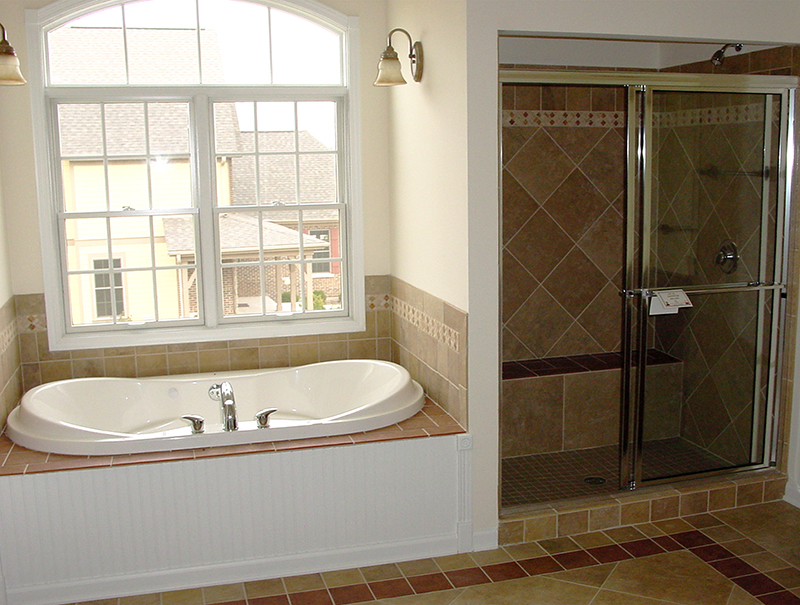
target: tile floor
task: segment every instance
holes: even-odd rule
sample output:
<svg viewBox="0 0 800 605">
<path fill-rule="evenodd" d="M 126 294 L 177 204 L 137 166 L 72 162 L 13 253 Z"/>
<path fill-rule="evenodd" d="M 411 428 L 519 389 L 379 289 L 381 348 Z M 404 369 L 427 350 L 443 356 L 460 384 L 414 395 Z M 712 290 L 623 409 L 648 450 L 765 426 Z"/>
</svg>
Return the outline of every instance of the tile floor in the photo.
<svg viewBox="0 0 800 605">
<path fill-rule="evenodd" d="M 506 458 L 502 459 L 502 504 L 504 508 L 536 503 L 613 493 L 619 489 L 619 455 L 617 445 L 593 448 Z M 681 438 L 671 438 L 643 443 L 643 475 L 645 479 L 656 479 L 686 475 L 729 466 L 727 462 L 705 450 Z M 587 478 L 604 480 L 604 483 L 586 482 Z"/>
<path fill-rule="evenodd" d="M 390 605 L 746 605 L 781 605 L 800 604 L 800 510 L 780 501 L 717 512 L 521 544 L 489 551 L 332 572 L 121 598 L 93 603 L 101 605 L 339 605 L 368 602 Z"/>
</svg>

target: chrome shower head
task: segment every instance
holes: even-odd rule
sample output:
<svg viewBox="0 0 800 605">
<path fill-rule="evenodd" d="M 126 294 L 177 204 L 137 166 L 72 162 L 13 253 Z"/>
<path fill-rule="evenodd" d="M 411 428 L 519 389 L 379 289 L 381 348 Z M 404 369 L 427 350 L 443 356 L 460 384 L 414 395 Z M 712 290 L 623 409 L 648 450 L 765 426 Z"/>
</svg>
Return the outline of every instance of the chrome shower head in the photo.
<svg viewBox="0 0 800 605">
<path fill-rule="evenodd" d="M 712 55 L 711 60 L 712 64 L 716 66 L 720 66 L 724 61 L 726 51 L 729 47 L 733 47 L 736 52 L 740 52 L 742 50 L 743 44 L 739 43 L 729 43 L 724 45 Z"/>
</svg>

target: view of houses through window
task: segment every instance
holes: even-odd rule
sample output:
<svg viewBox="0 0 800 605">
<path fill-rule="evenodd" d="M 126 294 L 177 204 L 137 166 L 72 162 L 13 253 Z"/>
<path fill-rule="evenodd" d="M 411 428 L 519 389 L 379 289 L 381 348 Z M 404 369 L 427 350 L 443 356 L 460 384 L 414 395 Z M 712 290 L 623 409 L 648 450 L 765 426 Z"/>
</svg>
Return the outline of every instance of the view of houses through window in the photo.
<svg viewBox="0 0 800 605">
<path fill-rule="evenodd" d="M 49 92 L 55 117 L 62 197 L 56 210 L 69 323 L 73 327 L 204 322 L 208 307 L 217 309 L 213 324 L 244 317 L 276 318 L 344 310 L 347 285 L 346 188 L 342 180 L 346 89 L 343 85 L 342 33 L 269 5 L 233 0 L 145 0 L 109 7 L 75 19 L 47 34 Z M 261 23 L 259 46 L 245 39 Z M 298 35 L 315 50 L 298 51 Z M 249 19 L 242 32 L 237 16 Z M 307 85 L 327 85 L 322 93 Z M 273 95 L 270 86 L 280 85 L 280 94 Z M 205 84 L 231 84 L 206 89 Z"/>
</svg>

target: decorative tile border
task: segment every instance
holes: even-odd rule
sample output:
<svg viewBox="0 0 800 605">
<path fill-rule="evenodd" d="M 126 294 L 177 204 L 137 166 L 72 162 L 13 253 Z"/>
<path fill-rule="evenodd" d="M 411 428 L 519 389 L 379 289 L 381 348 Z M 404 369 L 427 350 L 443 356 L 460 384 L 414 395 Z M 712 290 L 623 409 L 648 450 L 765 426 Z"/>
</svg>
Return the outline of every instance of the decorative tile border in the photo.
<svg viewBox="0 0 800 605">
<path fill-rule="evenodd" d="M 17 332 L 17 327 L 16 322 L 12 321 L 0 332 L 0 353 L 5 352 L 8 347 L 13 344 L 16 344 Z"/>
<path fill-rule="evenodd" d="M 427 335 L 444 344 L 457 353 L 460 349 L 460 340 L 458 332 L 454 329 L 447 326 L 443 323 L 428 315 L 423 311 L 396 297 L 392 296 L 391 301 L 392 309 L 398 316 L 407 321 Z"/>
<path fill-rule="evenodd" d="M 381 294 L 379 295 L 366 295 L 366 306 L 368 310 L 391 310 L 391 296 L 388 294 Z"/>
<path fill-rule="evenodd" d="M 16 328 L 18 333 L 33 332 L 41 332 L 46 331 L 46 316 L 43 314 L 32 314 L 24 316 L 17 316 L 17 323 Z"/>
<path fill-rule="evenodd" d="M 625 126 L 626 122 L 625 112 L 615 111 L 610 112 L 590 111 L 566 111 L 512 110 L 503 110 L 502 115 L 503 126 L 510 127 L 528 127 L 532 126 L 551 127 L 601 127 L 608 128 Z"/>
<path fill-rule="evenodd" d="M 668 128 L 682 126 L 728 124 L 737 124 L 763 121 L 764 115 L 764 104 L 750 104 L 748 105 L 741 105 L 683 110 L 671 112 L 655 112 L 654 117 L 654 127 L 659 128 Z"/>
<path fill-rule="evenodd" d="M 503 127 L 601 127 L 608 128 L 626 126 L 626 116 L 624 112 L 576 111 L 502 110 Z M 760 122 L 764 117 L 764 106 L 760 104 L 750 104 L 674 111 L 670 112 L 658 112 L 654 114 L 654 127 L 659 128 L 698 125 L 733 124 Z"/>
</svg>

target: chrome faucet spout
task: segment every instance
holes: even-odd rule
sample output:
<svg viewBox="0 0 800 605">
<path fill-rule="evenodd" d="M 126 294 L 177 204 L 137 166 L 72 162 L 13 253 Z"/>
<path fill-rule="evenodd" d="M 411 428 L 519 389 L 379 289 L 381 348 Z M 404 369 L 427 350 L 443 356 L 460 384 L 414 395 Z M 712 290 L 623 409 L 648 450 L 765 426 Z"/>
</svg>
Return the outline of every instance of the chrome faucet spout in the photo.
<svg viewBox="0 0 800 605">
<path fill-rule="evenodd" d="M 212 385 L 209 390 L 209 395 L 212 399 L 220 401 L 221 405 L 223 428 L 226 431 L 234 431 L 238 429 L 238 425 L 236 415 L 235 400 L 232 386 L 227 380 L 221 383 Z"/>
</svg>

